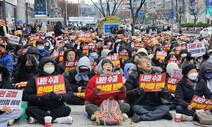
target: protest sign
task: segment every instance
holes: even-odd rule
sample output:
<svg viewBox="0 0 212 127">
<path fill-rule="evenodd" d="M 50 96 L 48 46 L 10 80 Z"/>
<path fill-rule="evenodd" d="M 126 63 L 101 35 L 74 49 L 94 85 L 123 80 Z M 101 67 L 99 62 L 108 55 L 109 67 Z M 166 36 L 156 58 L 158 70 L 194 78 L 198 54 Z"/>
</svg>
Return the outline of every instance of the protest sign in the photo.
<svg viewBox="0 0 212 127">
<path fill-rule="evenodd" d="M 188 44 L 187 45 L 188 52 L 190 52 L 192 57 L 196 57 L 203 56 L 205 54 L 206 50 L 205 46 L 203 42 L 198 42 L 194 43 Z"/>
<path fill-rule="evenodd" d="M 167 55 L 167 52 L 161 51 L 157 51 L 156 54 L 156 59 L 158 60 L 162 60 L 163 61 Z"/>
<path fill-rule="evenodd" d="M 183 69 L 173 69 L 172 74 L 171 72 L 171 77 L 178 79 L 181 79 L 183 77 L 182 70 Z"/>
<path fill-rule="evenodd" d="M 20 41 L 20 37 L 18 36 L 10 35 L 8 39 L 8 41 L 9 43 L 18 45 Z"/>
<path fill-rule="evenodd" d="M 63 62 L 64 58 L 64 51 L 60 50 L 59 50 L 58 54 L 59 52 L 58 56 L 59 58 L 59 62 Z"/>
<path fill-rule="evenodd" d="M 54 60 L 55 59 L 58 58 L 59 54 L 59 52 L 58 51 L 54 51 L 51 56 Z"/>
<path fill-rule="evenodd" d="M 177 46 L 175 49 L 175 54 L 178 55 L 179 55 L 181 50 L 186 49 L 187 49 L 187 47 L 183 45 L 179 45 L 181 46 Z"/>
<path fill-rule="evenodd" d="M 105 57 L 110 60 L 114 65 L 115 66 L 119 66 L 120 68 L 120 64 L 119 55 L 115 54 L 111 56 L 109 56 Z"/>
<path fill-rule="evenodd" d="M 84 54 L 88 55 L 89 53 L 89 49 L 93 48 L 93 50 L 94 48 L 96 52 L 97 50 L 97 45 L 93 44 L 89 44 L 87 45 L 83 45 L 82 50 L 83 48 L 83 54 Z"/>
<path fill-rule="evenodd" d="M 39 36 L 32 35 L 29 40 L 30 43 L 35 46 L 37 40 L 38 41 L 42 40 L 42 38 L 43 37 Z"/>
<path fill-rule="evenodd" d="M 78 61 L 66 61 L 64 67 L 64 71 L 67 72 L 71 71 L 72 70 L 76 69 L 77 65 L 78 65 Z"/>
<path fill-rule="evenodd" d="M 120 92 L 120 90 L 119 90 L 123 85 L 123 81 L 122 77 L 123 78 L 121 74 L 113 74 L 115 75 L 107 76 L 100 76 L 96 78 L 96 88 L 97 88 L 101 90 L 99 94 L 104 94 L 113 93 Z"/>
<path fill-rule="evenodd" d="M 84 32 L 80 32 L 78 35 L 78 37 L 79 41 L 84 42 L 92 42 L 93 36 L 93 34 L 91 33 Z"/>
<path fill-rule="evenodd" d="M 6 24 L 5 20 L 0 19 L 0 26 L 6 26 Z"/>
<path fill-rule="evenodd" d="M 103 50 L 109 50 L 110 46 L 108 45 L 104 45 L 103 48 Z"/>
<path fill-rule="evenodd" d="M 134 46 L 136 49 L 145 48 L 146 46 L 146 44 L 144 43 L 135 43 Z"/>
<path fill-rule="evenodd" d="M 73 94 L 76 94 L 74 95 L 81 98 L 85 98 L 85 92 L 78 92 Z"/>
<path fill-rule="evenodd" d="M 63 75 L 51 75 L 53 76 L 49 76 L 37 77 L 35 78 L 36 86 L 37 96 L 43 96 L 45 94 L 53 91 L 54 92 L 57 94 L 61 94 L 66 93 L 66 89 Z"/>
<path fill-rule="evenodd" d="M 23 31 L 22 33 L 22 30 L 17 30 L 13 33 L 16 35 L 22 35 Z"/>
<path fill-rule="evenodd" d="M 166 74 L 164 73 L 162 74 L 140 74 L 139 79 L 139 86 L 144 89 L 145 92 L 158 92 L 162 90 L 165 86 L 166 78 Z"/>
<path fill-rule="evenodd" d="M 1 108 L 6 105 L 7 106 L 8 106 L 13 109 L 21 108 L 21 104 L 22 100 L 23 90 L 19 90 L 5 89 L 0 89 L 0 108 Z"/>
<path fill-rule="evenodd" d="M 119 52 L 119 58 L 122 59 L 127 60 L 129 58 L 128 53 L 129 52 Z"/>
<path fill-rule="evenodd" d="M 166 44 L 164 47 L 165 52 L 166 51 L 170 50 L 171 46 L 170 44 Z"/>
<path fill-rule="evenodd" d="M 93 70 L 96 66 L 98 64 L 94 61 L 90 61 L 91 65 L 91 67 Z"/>
<path fill-rule="evenodd" d="M 171 77 L 170 76 L 167 80 L 167 86 L 168 90 L 170 93 L 174 93 L 176 89 L 177 84 L 179 80 L 179 79 Z"/>
<path fill-rule="evenodd" d="M 193 108 L 195 109 L 199 109 L 212 110 L 212 99 L 208 99 L 200 97 L 201 96 L 194 95 L 192 99 L 192 100 L 189 105 Z"/>
</svg>

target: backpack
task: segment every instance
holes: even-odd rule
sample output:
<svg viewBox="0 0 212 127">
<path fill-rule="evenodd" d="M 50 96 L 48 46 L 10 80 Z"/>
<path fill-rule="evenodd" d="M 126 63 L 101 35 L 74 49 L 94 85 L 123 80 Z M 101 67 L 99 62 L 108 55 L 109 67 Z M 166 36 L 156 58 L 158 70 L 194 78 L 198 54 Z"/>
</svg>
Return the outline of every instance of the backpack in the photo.
<svg viewBox="0 0 212 127">
<path fill-rule="evenodd" d="M 205 111 L 203 112 L 197 112 L 195 113 L 195 117 L 196 117 L 198 121 L 202 126 L 207 125 L 212 125 L 212 113 L 209 111 Z"/>
<path fill-rule="evenodd" d="M 108 100 L 104 100 L 101 104 L 99 108 L 94 114 L 94 116 L 96 120 L 96 124 L 99 125 L 119 125 L 121 124 L 123 120 L 122 116 L 122 112 L 121 112 L 119 103 L 115 100 L 111 100 L 107 99 Z"/>
</svg>

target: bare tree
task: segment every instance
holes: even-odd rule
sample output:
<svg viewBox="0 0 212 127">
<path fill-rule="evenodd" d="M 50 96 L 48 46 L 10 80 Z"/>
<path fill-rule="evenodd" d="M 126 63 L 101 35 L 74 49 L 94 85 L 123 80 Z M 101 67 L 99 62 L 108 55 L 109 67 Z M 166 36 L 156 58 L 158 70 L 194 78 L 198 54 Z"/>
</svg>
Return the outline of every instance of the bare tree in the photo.
<svg viewBox="0 0 212 127">
<path fill-rule="evenodd" d="M 135 12 L 135 15 L 134 12 L 134 8 L 132 3 L 134 3 L 132 2 L 136 0 L 129 0 L 130 4 L 130 8 L 132 17 L 132 32 L 131 30 L 132 34 L 133 35 L 134 35 L 135 25 L 138 18 L 138 14 L 146 0 L 140 0 L 140 3 L 138 7 Z"/>
<path fill-rule="evenodd" d="M 195 3 L 195 6 L 192 5 L 192 0 L 189 5 L 189 11 L 190 15 L 194 16 L 194 25 L 197 23 L 198 19 L 205 11 L 205 9 L 203 9 L 205 5 L 203 4 L 198 3 L 200 2 Z"/>
<path fill-rule="evenodd" d="M 104 8 L 103 5 L 103 1 L 101 0 L 98 1 L 99 5 L 92 0 L 91 1 L 94 5 L 99 11 L 103 16 L 104 17 L 108 16 L 112 16 L 115 15 L 120 6 L 123 1 L 124 0 L 106 0 L 106 13 Z"/>
</svg>

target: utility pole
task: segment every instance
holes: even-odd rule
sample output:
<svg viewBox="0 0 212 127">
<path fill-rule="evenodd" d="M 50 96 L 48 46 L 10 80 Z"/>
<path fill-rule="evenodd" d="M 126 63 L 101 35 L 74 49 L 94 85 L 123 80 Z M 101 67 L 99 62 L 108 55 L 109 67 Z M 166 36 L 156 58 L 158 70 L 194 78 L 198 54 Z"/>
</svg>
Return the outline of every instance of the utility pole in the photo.
<svg viewBox="0 0 212 127">
<path fill-rule="evenodd" d="M 171 22 L 171 34 L 173 37 L 173 25 L 174 13 L 173 15 L 174 11 L 173 13 L 174 9 L 173 6 L 174 8 L 174 0 L 172 0 L 171 3 L 171 16 L 170 14 Z"/>
<path fill-rule="evenodd" d="M 5 5 L 5 0 L 3 0 L 2 11 L 3 9 L 3 20 L 7 21 L 6 20 L 6 16 Z"/>
<path fill-rule="evenodd" d="M 68 20 L 67 15 L 67 5 L 68 1 L 66 1 L 65 4 L 66 4 L 65 11 L 66 11 L 65 14 L 65 21 L 66 27 L 68 25 L 67 18 Z"/>
<path fill-rule="evenodd" d="M 26 4 L 26 11 L 25 9 L 26 13 L 25 11 L 26 15 L 26 24 L 28 24 L 28 0 L 24 1 L 26 2 L 25 6 Z"/>
</svg>

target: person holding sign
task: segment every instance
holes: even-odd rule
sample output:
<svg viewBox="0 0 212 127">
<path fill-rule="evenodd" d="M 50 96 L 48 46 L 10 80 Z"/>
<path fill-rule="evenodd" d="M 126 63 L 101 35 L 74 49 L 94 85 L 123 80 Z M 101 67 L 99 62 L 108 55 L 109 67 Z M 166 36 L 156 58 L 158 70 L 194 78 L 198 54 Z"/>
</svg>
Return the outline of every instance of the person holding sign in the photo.
<svg viewBox="0 0 212 127">
<path fill-rule="evenodd" d="M 125 85 L 127 88 L 127 102 L 131 105 L 132 109 L 132 113 L 134 113 L 134 114 L 132 118 L 133 122 L 138 123 L 136 122 L 143 121 L 147 121 L 158 120 L 163 118 L 165 119 L 172 120 L 172 116 L 169 112 L 169 107 L 163 104 L 161 100 L 167 93 L 168 95 L 167 91 L 164 90 L 166 89 L 162 89 L 162 91 L 158 92 L 145 92 L 143 88 L 139 87 L 139 78 L 140 74 L 149 74 L 149 75 L 153 74 L 157 74 L 157 72 L 153 70 L 151 64 L 151 60 L 146 56 L 141 56 L 136 62 L 137 70 L 132 72 L 129 76 L 125 84 Z M 147 78 L 144 80 L 148 79 L 149 80 L 151 79 Z"/>
<path fill-rule="evenodd" d="M 6 53 L 5 46 L 2 44 L 0 44 L 0 64 L 1 64 L 6 67 L 7 67 L 8 71 L 9 69 L 10 75 L 11 76 L 12 76 L 13 68 L 13 61 L 11 56 Z"/>
<path fill-rule="evenodd" d="M 71 100 L 70 99 L 67 103 L 69 104 L 78 105 L 84 105 L 85 99 L 85 89 L 89 80 L 90 79 L 95 75 L 94 71 L 91 68 L 91 66 L 89 58 L 87 56 L 83 56 L 85 57 L 80 58 L 77 66 L 75 68 L 77 69 L 74 69 L 68 72 L 68 76 L 67 78 L 72 89 L 73 89 L 74 95 Z"/>
<path fill-rule="evenodd" d="M 183 77 L 178 83 L 176 89 L 175 94 L 175 98 L 177 101 L 178 106 L 176 108 L 176 112 L 179 113 L 184 114 L 186 118 L 190 119 L 191 121 L 192 117 L 188 117 L 194 115 L 195 111 L 189 104 L 191 101 L 194 95 L 201 96 L 199 97 L 205 96 L 205 98 L 209 98 L 210 99 L 212 98 L 212 94 L 207 85 L 205 81 L 199 78 L 198 79 L 198 74 L 196 66 L 193 64 L 188 64 L 182 69 Z"/>
<path fill-rule="evenodd" d="M 34 77 L 29 80 L 26 87 L 24 91 L 24 95 L 23 99 L 28 102 L 28 108 L 26 109 L 26 113 L 29 117 L 29 123 L 33 123 L 37 120 L 40 123 L 44 124 L 44 117 L 47 116 L 51 116 L 52 118 L 52 122 L 68 123 L 72 123 L 72 119 L 70 115 L 69 117 L 71 111 L 70 107 L 67 106 L 63 103 L 71 99 L 73 94 L 68 82 L 62 75 L 56 75 L 58 74 L 57 65 L 56 61 L 53 58 L 45 57 L 43 58 L 42 58 L 38 66 L 38 69 L 39 73 Z"/>
<path fill-rule="evenodd" d="M 17 119 L 22 115 L 23 111 L 20 107 L 20 109 L 14 109 L 7 105 L 0 105 L 0 126 L 3 127 L 7 127 L 7 125 L 11 125 L 10 126 L 15 122 L 15 119 Z M 9 79 L 10 75 L 8 69 L 5 67 L 1 65 L 0 66 L 0 90 L 3 89 L 14 89 L 14 87 L 12 85 L 11 81 Z M 1 101 L 1 97 L 5 96 L 4 95 L 4 92 L 0 92 L 0 99 Z"/>
<path fill-rule="evenodd" d="M 107 76 L 113 76 L 114 72 L 114 66 L 110 60 L 105 58 L 103 59 L 102 59 L 96 67 L 97 74 L 88 81 L 88 84 L 85 91 L 85 98 L 88 104 L 86 105 L 85 109 L 88 115 L 91 116 L 96 112 L 103 101 L 107 99 L 115 99 L 116 101 L 125 99 L 126 95 L 126 88 L 125 86 L 121 86 L 118 90 L 119 91 L 113 92 L 111 91 L 111 92 L 106 90 L 106 87 L 110 90 L 111 87 L 107 86 L 107 84 L 105 84 L 104 83 L 106 79 Z M 122 113 L 126 113 L 129 111 L 130 107 L 127 103 L 120 103 L 120 108 L 122 112 Z M 100 86 L 98 89 L 98 84 L 103 84 L 100 90 Z M 100 94 L 100 93 L 104 91 L 104 94 Z M 101 79 L 100 78 L 104 80 L 98 80 L 96 79 Z M 122 82 L 121 83 L 122 85 Z"/>
</svg>

